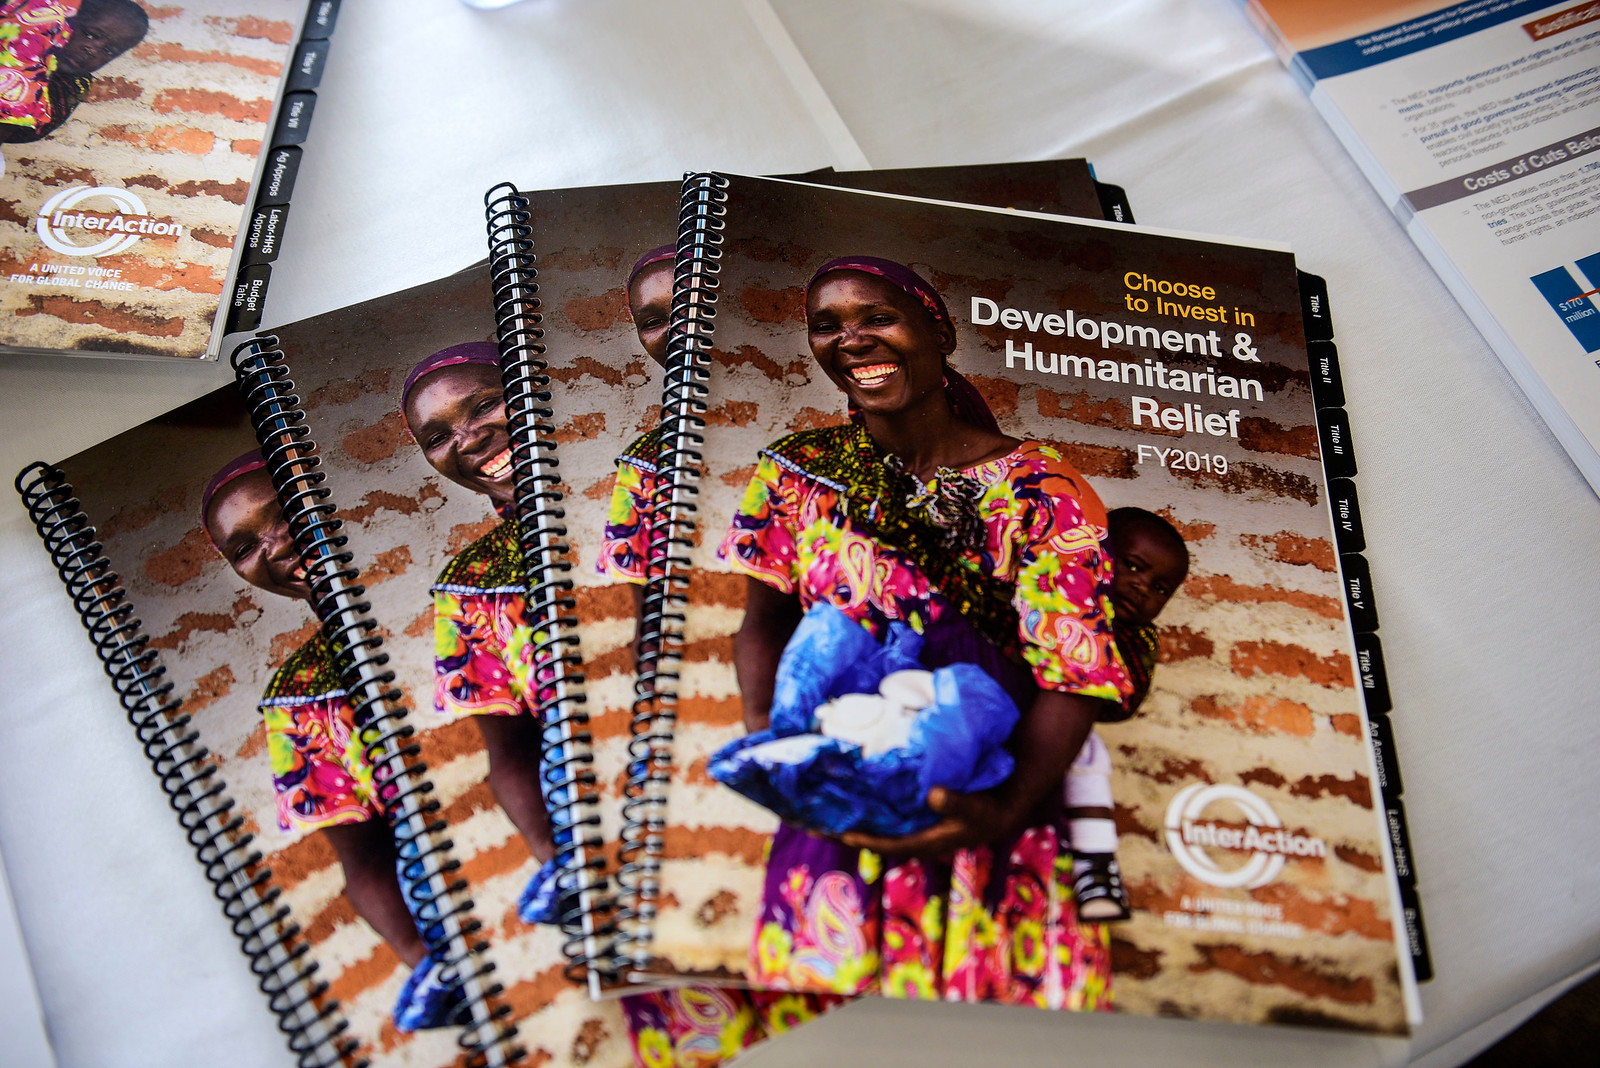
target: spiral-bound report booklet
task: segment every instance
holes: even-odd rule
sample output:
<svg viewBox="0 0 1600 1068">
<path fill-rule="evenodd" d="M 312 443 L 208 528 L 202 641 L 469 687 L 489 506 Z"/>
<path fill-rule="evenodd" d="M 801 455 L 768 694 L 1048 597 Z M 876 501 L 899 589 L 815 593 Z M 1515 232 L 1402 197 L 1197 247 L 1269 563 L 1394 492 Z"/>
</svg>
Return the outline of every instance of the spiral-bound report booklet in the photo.
<svg viewBox="0 0 1600 1068">
<path fill-rule="evenodd" d="M 338 0 L 0 0 L 0 201 L 0 349 L 92 355 L 216 358 L 226 330 L 254 330 L 286 227 L 290 202 L 338 10 Z"/>
<path fill-rule="evenodd" d="M 19 487 L 182 821 L 292 1046 L 318 1063 L 449 1065 L 459 1055 L 453 1018 L 487 1020 L 465 899 L 446 890 L 447 856 L 423 806 L 431 799 L 396 733 L 401 724 L 381 667 L 371 662 L 356 588 L 336 558 L 301 552 L 273 485 L 296 463 L 294 448 L 262 448 L 240 392 L 230 385 L 60 463 L 23 472 Z M 470 1005 L 444 981 L 446 969 L 468 981 Z"/>
<path fill-rule="evenodd" d="M 739 177 L 704 175 L 686 181 L 660 474 L 671 503 L 653 593 L 666 608 L 656 642 L 661 775 L 640 814 L 658 849 L 633 955 L 637 978 L 720 976 L 765 988 L 1316 1025 L 1403 1034 L 1418 1015 L 1407 925 L 1357 668 L 1360 601 L 1338 541 L 1328 482 L 1349 449 L 1340 423 L 1319 418 L 1296 262 L 1283 247 Z"/>
<path fill-rule="evenodd" d="M 592 1003 L 588 961 L 609 947 L 608 914 L 578 876 L 605 855 L 590 824 L 600 791 L 615 799 L 626 776 L 637 609 L 630 556 L 629 478 L 650 465 L 661 388 L 648 355 L 662 349 L 679 187 L 664 185 L 572 191 L 538 198 L 546 303 L 541 311 L 482 267 L 284 328 L 235 350 L 237 383 L 60 463 L 26 470 L 17 485 L 241 938 L 293 1048 L 316 1063 L 448 1064 L 469 1048 L 485 1063 L 507 1063 L 516 1049 L 560 1065 L 683 1064 L 702 1068 L 811 1016 L 827 1002 L 691 988 Z M 992 191 L 1092 211 L 1097 194 L 1083 161 L 1023 165 Z M 507 343 L 509 326 L 530 310 L 543 316 L 553 342 L 544 394 L 530 399 L 502 383 L 527 379 L 529 353 Z M 522 476 L 557 459 L 558 480 Z M 572 546 L 549 544 L 558 526 Z"/>
</svg>

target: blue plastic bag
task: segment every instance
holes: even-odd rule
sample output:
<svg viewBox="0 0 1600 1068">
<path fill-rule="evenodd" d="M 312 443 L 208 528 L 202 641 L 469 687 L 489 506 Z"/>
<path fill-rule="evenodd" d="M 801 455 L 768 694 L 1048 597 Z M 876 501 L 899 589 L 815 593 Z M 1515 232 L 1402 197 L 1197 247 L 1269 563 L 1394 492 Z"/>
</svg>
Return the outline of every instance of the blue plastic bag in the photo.
<svg viewBox="0 0 1600 1068">
<path fill-rule="evenodd" d="M 845 693 L 875 693 L 884 676 L 898 670 L 918 667 L 923 638 L 903 623 L 892 623 L 882 644 L 867 629 L 830 604 L 820 603 L 806 613 L 786 646 L 777 669 L 768 728 L 777 736 L 811 732 L 816 729 L 815 708 Z"/>
<path fill-rule="evenodd" d="M 940 818 L 925 804 L 928 792 L 936 786 L 967 793 L 996 787 L 1010 775 L 1015 762 L 1003 747 L 1021 714 L 1000 685 L 975 665 L 956 664 L 933 671 L 935 703 L 915 716 L 907 745 L 867 759 L 858 746 L 816 733 L 816 707 L 846 693 L 875 693 L 885 674 L 920 666 L 921 638 L 907 626 L 894 624 L 883 643 L 831 605 L 815 605 L 804 617 L 779 662 L 770 728 L 726 745 L 711 757 L 709 775 L 792 823 L 830 835 L 853 831 L 898 836 L 930 826 Z"/>
</svg>

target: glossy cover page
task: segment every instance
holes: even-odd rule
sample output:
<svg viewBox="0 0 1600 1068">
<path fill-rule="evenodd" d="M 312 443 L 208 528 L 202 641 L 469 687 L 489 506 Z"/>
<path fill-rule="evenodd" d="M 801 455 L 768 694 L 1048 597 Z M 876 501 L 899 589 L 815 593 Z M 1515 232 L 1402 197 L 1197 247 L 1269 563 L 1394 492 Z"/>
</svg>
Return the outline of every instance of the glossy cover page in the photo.
<svg viewBox="0 0 1600 1068">
<path fill-rule="evenodd" d="M 20 349 L 198 358 L 206 354 L 275 103 L 308 4 L 303 0 L 209 0 L 158 4 L 143 0 L 4 0 L 0 10 L 0 346 Z"/>
<path fill-rule="evenodd" d="M 1397 951 L 1394 891 L 1326 493 L 1293 258 L 1285 249 L 732 177 L 705 214 L 716 245 L 714 334 L 697 415 L 694 512 L 683 513 L 688 583 L 652 957 L 640 974 L 737 977 L 760 987 L 1405 1031 L 1410 971 Z"/>
</svg>

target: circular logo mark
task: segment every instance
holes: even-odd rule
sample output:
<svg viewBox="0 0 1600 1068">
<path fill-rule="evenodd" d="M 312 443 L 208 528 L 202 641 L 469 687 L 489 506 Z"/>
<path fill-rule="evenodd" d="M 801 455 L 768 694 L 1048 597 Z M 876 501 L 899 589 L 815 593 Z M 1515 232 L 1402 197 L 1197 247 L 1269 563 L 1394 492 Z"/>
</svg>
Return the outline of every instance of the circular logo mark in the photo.
<svg viewBox="0 0 1600 1068">
<path fill-rule="evenodd" d="M 1170 801 L 1165 818 L 1166 843 L 1174 856 L 1185 870 L 1204 882 L 1222 888 L 1258 888 L 1276 879 L 1288 856 L 1326 856 L 1326 846 L 1322 839 L 1297 835 L 1283 829 L 1281 820 L 1266 801 L 1244 788 L 1235 785 L 1197 783 L 1184 788 Z M 1221 800 L 1234 804 L 1248 824 L 1242 827 L 1201 819 L 1208 807 Z M 1249 859 L 1240 867 L 1225 868 L 1213 859 L 1207 848 L 1247 854 Z"/>
<path fill-rule="evenodd" d="M 130 191 L 120 188 L 77 185 L 60 190 L 40 207 L 35 226 L 36 232 L 47 247 L 64 255 L 98 257 L 124 251 L 144 236 L 176 234 L 181 230 L 180 224 L 152 221 L 142 201 Z M 69 236 L 72 231 L 106 235 L 88 244 L 79 244 Z M 98 198 L 110 201 L 113 206 L 109 211 L 85 207 L 85 203 Z"/>
</svg>

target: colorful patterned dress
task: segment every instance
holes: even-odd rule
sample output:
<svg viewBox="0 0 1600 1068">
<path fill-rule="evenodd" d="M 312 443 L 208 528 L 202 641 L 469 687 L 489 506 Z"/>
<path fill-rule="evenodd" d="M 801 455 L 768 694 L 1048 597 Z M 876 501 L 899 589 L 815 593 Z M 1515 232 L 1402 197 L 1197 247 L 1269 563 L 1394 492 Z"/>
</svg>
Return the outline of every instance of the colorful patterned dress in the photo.
<svg viewBox="0 0 1600 1068">
<path fill-rule="evenodd" d="M 802 1024 L 842 1002 L 839 997 L 694 986 L 622 997 L 636 1064 L 641 1068 L 710 1068 L 753 1044 Z M 646 580 L 651 503 L 658 485 L 658 458 L 662 435 L 658 427 L 633 440 L 617 459 L 617 474 L 597 562 L 597 572 L 616 580 L 641 586 Z"/>
<path fill-rule="evenodd" d="M 492 530 L 465 548 L 443 569 L 432 588 L 435 611 L 435 710 L 450 715 L 516 715 L 534 712 L 540 703 L 534 690 L 536 650 L 544 639 L 530 626 L 516 520 L 507 517 Z"/>
<path fill-rule="evenodd" d="M 72 31 L 68 23 L 80 6 L 78 0 L 12 0 L 0 3 L 0 123 L 23 127 L 40 136 L 52 125 L 51 79 L 56 70 L 56 54 L 70 39 Z"/>
<path fill-rule="evenodd" d="M 365 759 L 354 721 L 354 708 L 340 682 L 331 645 L 320 631 L 290 656 L 273 676 L 259 705 L 264 717 L 269 758 L 274 785 L 279 826 L 283 830 L 313 830 L 382 817 L 371 765 Z"/>
<path fill-rule="evenodd" d="M 1107 515 L 1096 493 L 1054 447 L 1027 441 L 1000 459 L 961 471 L 943 471 L 927 486 L 901 473 L 858 423 L 793 434 L 765 451 L 719 552 L 735 568 L 799 599 L 802 610 L 826 600 L 877 634 L 892 621 L 904 621 L 925 635 L 924 665 L 978 662 L 1026 709 L 1038 687 L 1120 702 L 1133 687 L 1114 645 L 1108 604 L 1113 561 L 1102 547 Z M 747 978 L 768 988 L 967 1001 L 978 1000 L 1084 1010 L 1109 1009 L 1109 938 L 1104 926 L 1078 924 L 1070 890 L 1070 858 L 1055 813 L 1043 812 L 1012 842 L 959 850 L 951 859 L 889 862 L 783 824 L 773 838 Z M 931 541 L 949 536 L 944 552 Z"/>
<path fill-rule="evenodd" d="M 635 439 L 616 460 L 617 476 L 611 498 L 597 563 L 599 573 L 628 583 L 641 584 L 645 583 L 649 530 L 650 504 L 658 485 L 658 458 L 662 435 L 659 426 Z"/>
</svg>

